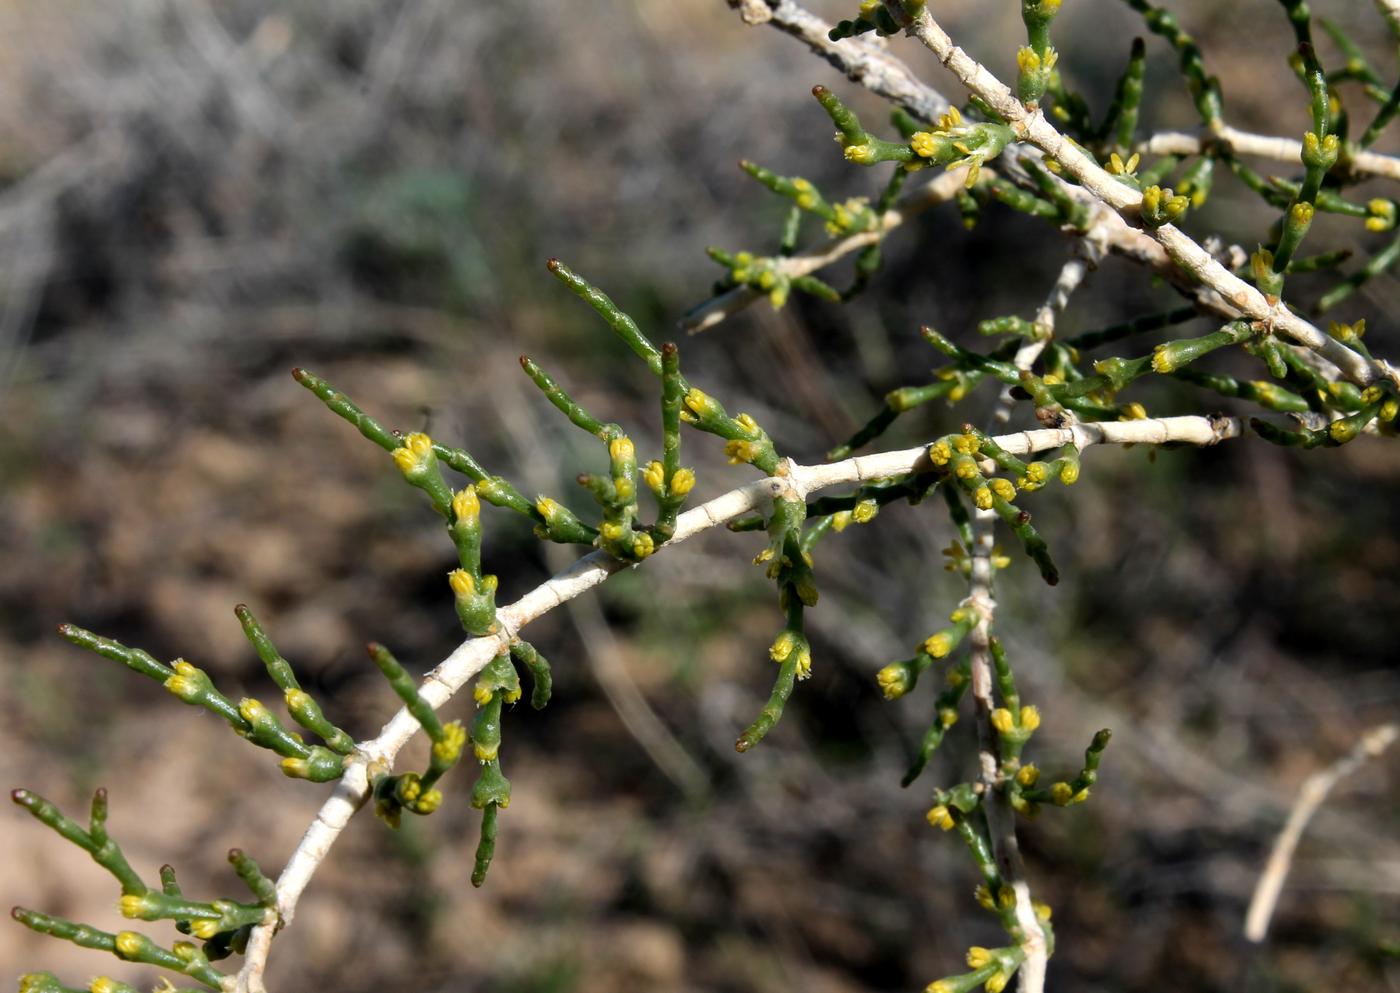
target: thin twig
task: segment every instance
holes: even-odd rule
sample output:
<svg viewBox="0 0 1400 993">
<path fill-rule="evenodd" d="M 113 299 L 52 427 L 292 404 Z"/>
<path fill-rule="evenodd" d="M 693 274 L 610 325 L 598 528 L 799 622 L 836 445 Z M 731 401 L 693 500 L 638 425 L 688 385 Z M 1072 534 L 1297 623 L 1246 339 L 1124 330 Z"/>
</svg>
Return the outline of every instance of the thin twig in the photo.
<svg viewBox="0 0 1400 993">
<path fill-rule="evenodd" d="M 274 933 L 293 921 L 299 898 L 347 824 L 368 798 L 372 778 L 390 771 L 397 754 L 421 728 L 406 708 L 395 715 L 374 739 L 359 744 L 338 783 L 284 867 L 277 881 L 279 922 L 255 927 L 249 941 L 243 968 L 227 985 L 238 993 L 266 993 L 263 978 Z M 628 566 L 599 550 L 589 554 L 496 614 L 501 629 L 494 635 L 466 640 L 425 677 L 418 695 L 436 709 L 448 701 L 530 622 L 605 581 L 610 575 Z M 807 466 L 786 463 L 782 474 L 749 482 L 679 516 L 676 533 L 658 552 L 756 509 L 775 495 L 805 494 L 829 487 L 904 474 L 927 465 L 926 446 L 860 456 L 837 462 Z M 1081 449 L 1100 444 L 1167 444 L 1209 445 L 1244 434 L 1245 424 L 1238 418 L 1185 416 L 1167 418 L 1083 424 L 1010 433 L 994 440 L 1011 454 L 1028 454 L 1073 444 Z"/>
<path fill-rule="evenodd" d="M 1301 787 L 1296 801 L 1274 844 L 1265 868 L 1256 885 L 1246 916 L 1244 934 L 1248 941 L 1258 943 L 1264 940 L 1285 881 L 1290 869 L 1295 850 L 1309 822 L 1331 791 L 1341 780 L 1355 772 L 1369 759 L 1381 755 L 1400 735 L 1400 725 L 1386 724 L 1369 730 L 1351 751 L 1327 768 L 1308 777 Z"/>
</svg>

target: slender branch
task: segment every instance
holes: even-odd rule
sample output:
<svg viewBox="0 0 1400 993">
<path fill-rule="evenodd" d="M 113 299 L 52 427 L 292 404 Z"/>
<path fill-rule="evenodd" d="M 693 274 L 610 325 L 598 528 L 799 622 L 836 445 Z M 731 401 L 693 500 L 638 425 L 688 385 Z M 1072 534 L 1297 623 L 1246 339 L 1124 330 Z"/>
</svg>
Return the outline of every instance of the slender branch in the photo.
<svg viewBox="0 0 1400 993">
<path fill-rule="evenodd" d="M 1258 135 L 1225 125 L 1216 131 L 1203 131 L 1197 134 L 1181 132 L 1163 132 L 1152 135 L 1138 148 L 1153 155 L 1196 155 L 1221 144 L 1234 153 L 1296 164 L 1300 162 L 1302 142 L 1290 138 Z M 1373 175 L 1400 181 L 1400 158 L 1375 152 L 1359 150 L 1344 161 L 1353 173 Z"/>
<path fill-rule="evenodd" d="M 279 922 L 256 926 L 249 940 L 244 966 L 230 987 L 238 993 L 265 993 L 263 977 L 273 937 L 278 930 L 293 921 L 300 896 L 349 821 L 369 797 L 371 778 L 389 771 L 398 752 L 421 729 L 416 719 L 403 709 L 371 740 L 358 745 L 333 793 L 323 805 L 277 879 Z M 928 465 L 925 446 L 860 456 L 838 462 L 806 466 L 786 463 L 779 475 L 747 483 L 679 516 L 674 537 L 659 548 L 658 552 L 753 510 L 776 495 L 804 495 L 828 487 L 905 474 Z M 496 614 L 501 630 L 494 635 L 466 640 L 424 678 L 418 695 L 436 709 L 443 705 L 509 643 L 525 625 L 594 587 L 628 565 L 596 550 Z M 1183 416 L 1157 419 L 1082 424 L 1024 431 L 997 437 L 995 442 L 1011 454 L 1028 454 L 1074 443 L 1079 449 L 1101 444 L 1181 444 L 1206 446 L 1244 434 L 1246 425 L 1238 418 Z"/>
<path fill-rule="evenodd" d="M 970 90 L 1006 121 L 1020 140 L 1031 143 L 1051 157 L 1099 199 L 1120 212 L 1130 223 L 1138 221 L 1142 194 L 1115 179 L 1047 121 L 1040 109 L 1028 109 L 997 77 L 957 46 L 926 8 L 911 22 L 908 32 L 918 39 Z M 1229 271 L 1194 240 L 1172 224 L 1164 224 L 1148 231 L 1177 266 L 1218 293 L 1242 314 L 1316 352 L 1337 367 L 1347 379 L 1364 386 L 1386 377 L 1400 384 L 1400 373 L 1385 363 L 1372 361 L 1288 310 L 1280 301 L 1270 301 L 1257 289 Z"/>
<path fill-rule="evenodd" d="M 1392 723 L 1373 728 L 1365 734 L 1351 751 L 1327 768 L 1308 777 L 1304 782 L 1283 828 L 1276 839 L 1265 868 L 1257 883 L 1246 915 L 1244 934 L 1248 941 L 1258 943 L 1263 941 L 1290 868 L 1294 852 L 1309 822 L 1331 791 L 1341 780 L 1355 772 L 1369 759 L 1379 756 L 1400 737 L 1400 726 Z"/>
<path fill-rule="evenodd" d="M 879 243 L 892 231 L 907 221 L 942 203 L 950 201 L 965 184 L 966 172 L 965 168 L 943 173 L 920 187 L 883 215 L 877 229 L 830 240 L 809 254 L 792 256 L 778 260 L 774 267 L 779 273 L 793 278 L 809 275 L 860 249 Z M 699 305 L 681 318 L 679 326 L 682 331 L 695 334 L 717 325 L 763 296 L 756 290 L 746 285 L 732 288 Z"/>
</svg>

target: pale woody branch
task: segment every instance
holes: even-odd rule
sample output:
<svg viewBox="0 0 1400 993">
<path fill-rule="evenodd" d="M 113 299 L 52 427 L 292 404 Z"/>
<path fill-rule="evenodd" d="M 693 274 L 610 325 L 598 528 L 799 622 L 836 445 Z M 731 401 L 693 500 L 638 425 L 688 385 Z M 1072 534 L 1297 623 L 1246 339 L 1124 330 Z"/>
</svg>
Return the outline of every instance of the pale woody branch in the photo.
<svg viewBox="0 0 1400 993">
<path fill-rule="evenodd" d="M 1031 143 L 1058 162 L 1088 190 L 1130 220 L 1136 220 L 1142 200 L 1141 193 L 1115 179 L 1049 123 L 1039 109 L 1029 110 L 995 75 L 958 47 L 925 8 L 911 23 L 908 31 L 925 45 L 971 92 L 987 103 L 1013 130 L 1019 139 Z M 1346 378 L 1364 387 L 1383 378 L 1400 383 L 1400 374 L 1384 363 L 1371 361 L 1276 302 L 1272 303 L 1256 288 L 1233 274 L 1184 232 L 1168 222 L 1149 232 L 1161 244 L 1174 263 L 1200 282 L 1212 288 L 1239 313 L 1261 323 L 1322 356 L 1338 368 Z"/>
<path fill-rule="evenodd" d="M 274 933 L 293 920 L 300 896 L 346 825 L 369 797 L 371 776 L 389 772 L 399 751 L 421 729 L 418 721 L 402 709 L 373 740 L 361 743 L 330 798 L 324 804 L 277 879 L 279 922 L 255 927 L 248 944 L 245 963 L 234 984 L 237 993 L 264 993 L 263 975 Z M 802 496 L 821 489 L 905 474 L 928 465 L 925 446 L 860 456 L 833 463 L 804 466 L 786 463 L 786 473 L 745 484 L 679 516 L 675 535 L 662 549 L 759 508 L 777 494 Z M 436 709 L 448 701 L 494 657 L 525 625 L 594 587 L 627 565 L 596 550 L 496 614 L 502 630 L 498 635 L 466 640 L 425 677 L 418 693 Z M 1081 424 L 1011 433 L 993 439 L 1009 454 L 1023 455 L 1073 444 L 1080 449 L 1102 444 L 1164 444 L 1209 445 L 1244 434 L 1244 423 L 1237 418 L 1184 416 L 1155 419 Z"/>
<path fill-rule="evenodd" d="M 1269 159 L 1299 165 L 1303 144 L 1296 139 L 1252 134 L 1223 124 L 1218 130 L 1193 134 L 1181 132 L 1164 132 L 1152 135 L 1138 148 L 1152 155 L 1197 155 L 1215 146 L 1223 146 L 1233 153 Z M 1379 153 L 1361 150 L 1344 160 L 1353 173 L 1373 175 L 1400 181 L 1400 158 Z"/>
</svg>

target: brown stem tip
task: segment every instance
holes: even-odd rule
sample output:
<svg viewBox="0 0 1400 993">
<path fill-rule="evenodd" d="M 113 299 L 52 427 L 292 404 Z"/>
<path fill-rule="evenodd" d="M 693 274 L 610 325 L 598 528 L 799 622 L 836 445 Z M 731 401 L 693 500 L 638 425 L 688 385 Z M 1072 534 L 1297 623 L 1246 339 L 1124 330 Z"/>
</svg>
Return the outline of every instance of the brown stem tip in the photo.
<svg viewBox="0 0 1400 993">
<path fill-rule="evenodd" d="M 546 265 L 550 272 L 557 272 L 558 269 L 561 263 L 557 258 L 552 257 L 547 260 Z"/>
</svg>

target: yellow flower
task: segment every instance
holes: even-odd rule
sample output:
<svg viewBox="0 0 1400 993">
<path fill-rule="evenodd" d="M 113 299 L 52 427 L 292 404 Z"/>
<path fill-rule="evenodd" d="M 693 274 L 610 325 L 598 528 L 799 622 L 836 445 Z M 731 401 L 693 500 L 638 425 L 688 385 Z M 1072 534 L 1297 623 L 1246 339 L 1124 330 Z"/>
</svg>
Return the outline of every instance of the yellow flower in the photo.
<svg viewBox="0 0 1400 993">
<path fill-rule="evenodd" d="M 452 508 L 455 521 L 473 522 L 479 517 L 480 509 L 480 504 L 475 487 L 469 485 L 463 489 L 454 493 L 452 500 Z"/>
<path fill-rule="evenodd" d="M 998 497 L 1005 501 L 1009 502 L 1015 497 L 1015 487 L 1009 480 L 999 477 L 989 480 L 989 486 L 992 492 Z"/>
<path fill-rule="evenodd" d="M 614 462 L 621 461 L 632 461 L 635 457 L 635 447 L 629 438 L 623 436 L 613 439 L 609 444 L 609 455 Z"/>
<path fill-rule="evenodd" d="M 990 720 L 994 727 L 1000 734 L 1005 735 L 1009 734 L 1014 728 L 1014 723 L 1013 718 L 1009 710 L 1005 708 L 996 708 L 991 715 Z"/>
<path fill-rule="evenodd" d="M 1016 782 L 1023 787 L 1028 788 L 1032 787 L 1039 781 L 1040 771 L 1034 764 L 1028 764 L 1020 769 L 1016 775 Z"/>
<path fill-rule="evenodd" d="M 460 568 L 449 572 L 449 584 L 455 596 L 459 599 L 465 599 L 476 594 L 476 584 L 471 574 L 465 570 Z"/>
<path fill-rule="evenodd" d="M 122 931 L 116 935 L 114 945 L 118 957 L 130 960 L 141 953 L 147 940 L 141 935 L 130 931 Z"/>
<path fill-rule="evenodd" d="M 946 632 L 940 631 L 930 636 L 924 643 L 924 650 L 934 658 L 944 658 L 951 652 L 953 645 L 950 637 Z"/>
<path fill-rule="evenodd" d="M 1050 793 L 1052 802 L 1059 806 L 1065 806 L 1069 804 L 1073 798 L 1074 794 L 1071 786 L 1066 782 L 1061 781 L 1052 785 Z"/>
<path fill-rule="evenodd" d="M 933 807 L 928 811 L 926 816 L 930 825 L 945 831 L 952 829 L 955 825 L 955 821 L 947 807 L 941 803 Z"/>
<path fill-rule="evenodd" d="M 874 499 L 865 499 L 858 502 L 853 508 L 851 512 L 852 519 L 859 524 L 866 524 L 878 514 L 878 505 Z"/>
<path fill-rule="evenodd" d="M 1037 707 L 1031 705 L 1021 707 L 1019 718 L 1020 726 L 1027 731 L 1034 731 L 1040 726 L 1041 720 L 1040 714 Z"/>
<path fill-rule="evenodd" d="M 696 479 L 694 472 L 688 468 L 679 468 L 672 477 L 671 486 L 671 496 L 679 497 L 687 495 L 695 485 Z"/>
<path fill-rule="evenodd" d="M 980 510 L 990 510 L 993 505 L 992 490 L 986 486 L 982 486 L 977 489 L 974 494 L 974 504 Z"/>
<path fill-rule="evenodd" d="M 992 962 L 994 958 L 990 950 L 984 947 L 978 946 L 972 946 L 968 951 L 966 957 L 966 961 L 969 968 L 976 970 L 984 967 Z"/>
<path fill-rule="evenodd" d="M 1010 975 L 1003 971 L 998 971 L 985 981 L 985 987 L 986 993 L 1002 993 L 1009 981 Z"/>
<path fill-rule="evenodd" d="M 775 640 L 770 649 L 770 656 L 774 662 L 782 663 L 790 656 L 798 644 L 798 638 L 793 632 L 784 630 Z"/>
<path fill-rule="evenodd" d="M 952 454 L 949 444 L 944 440 L 939 440 L 931 445 L 929 449 L 929 457 L 931 462 L 937 466 L 944 466 L 950 461 Z"/>
<path fill-rule="evenodd" d="M 943 707 L 938 712 L 938 716 L 940 724 L 945 730 L 956 723 L 958 718 L 957 711 L 950 707 Z"/>
<path fill-rule="evenodd" d="M 877 682 L 885 698 L 889 700 L 897 699 L 906 693 L 908 689 L 908 673 L 906 667 L 899 663 L 892 663 L 882 668 L 877 674 Z"/>
</svg>

